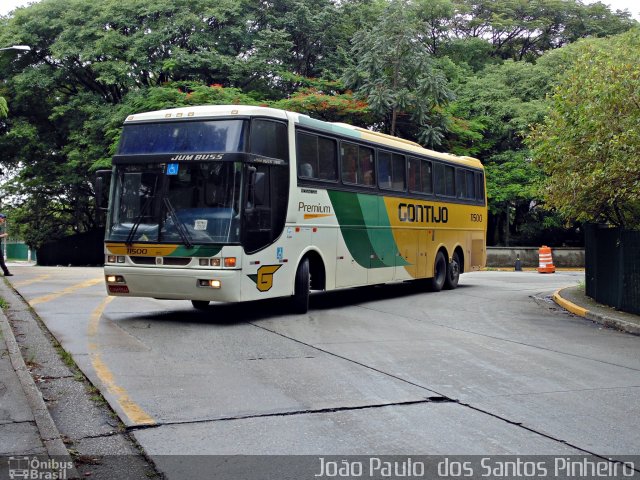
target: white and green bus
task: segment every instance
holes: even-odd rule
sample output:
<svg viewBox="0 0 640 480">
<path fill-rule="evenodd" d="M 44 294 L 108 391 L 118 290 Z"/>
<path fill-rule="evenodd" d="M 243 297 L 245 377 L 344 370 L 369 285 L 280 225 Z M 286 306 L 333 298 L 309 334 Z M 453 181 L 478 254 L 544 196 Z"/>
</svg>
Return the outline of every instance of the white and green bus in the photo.
<svg viewBox="0 0 640 480">
<path fill-rule="evenodd" d="M 484 266 L 487 216 L 484 169 L 477 159 L 434 152 L 408 141 L 352 126 L 315 120 L 305 115 L 262 107 L 232 105 L 187 107 L 132 115 L 126 119 L 113 165 L 105 243 L 105 276 L 108 295 L 190 300 L 195 308 L 203 309 L 211 302 L 234 302 L 291 296 L 294 310 L 303 313 L 308 310 L 310 290 L 327 290 L 422 278 L 431 290 L 456 287 L 461 273 Z"/>
</svg>

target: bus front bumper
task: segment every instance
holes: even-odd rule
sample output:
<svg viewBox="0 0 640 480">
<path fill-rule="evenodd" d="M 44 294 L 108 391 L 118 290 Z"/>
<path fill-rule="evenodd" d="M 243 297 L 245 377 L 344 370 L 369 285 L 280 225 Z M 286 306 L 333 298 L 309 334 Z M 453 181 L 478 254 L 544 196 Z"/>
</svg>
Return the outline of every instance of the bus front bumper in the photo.
<svg viewBox="0 0 640 480">
<path fill-rule="evenodd" d="M 129 267 L 121 267 L 105 266 L 104 270 L 107 293 L 112 296 L 149 297 L 158 299 L 189 300 L 232 302 L 240 300 L 241 270 L 209 270 Z"/>
</svg>

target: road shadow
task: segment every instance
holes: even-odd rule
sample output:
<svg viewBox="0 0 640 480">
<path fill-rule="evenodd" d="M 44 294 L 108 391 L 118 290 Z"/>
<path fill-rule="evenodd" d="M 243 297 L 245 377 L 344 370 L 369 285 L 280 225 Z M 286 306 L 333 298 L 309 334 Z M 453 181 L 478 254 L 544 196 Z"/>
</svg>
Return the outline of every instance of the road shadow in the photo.
<svg viewBox="0 0 640 480">
<path fill-rule="evenodd" d="M 348 288 L 327 292 L 312 292 L 310 298 L 310 305 L 308 314 L 298 314 L 292 312 L 290 297 L 234 303 L 212 303 L 206 308 L 199 310 L 194 308 L 180 309 L 171 309 L 171 302 L 167 302 L 167 310 L 144 313 L 121 317 L 117 322 L 136 321 L 188 323 L 226 325 L 231 326 L 244 323 L 255 322 L 283 316 L 292 317 L 306 317 L 316 311 L 328 310 L 360 305 L 374 301 L 404 298 L 420 295 L 446 295 L 448 291 L 436 292 L 430 292 L 426 282 L 418 281 L 411 281 L 379 285 Z M 468 288 L 460 284 L 457 288 Z"/>
</svg>

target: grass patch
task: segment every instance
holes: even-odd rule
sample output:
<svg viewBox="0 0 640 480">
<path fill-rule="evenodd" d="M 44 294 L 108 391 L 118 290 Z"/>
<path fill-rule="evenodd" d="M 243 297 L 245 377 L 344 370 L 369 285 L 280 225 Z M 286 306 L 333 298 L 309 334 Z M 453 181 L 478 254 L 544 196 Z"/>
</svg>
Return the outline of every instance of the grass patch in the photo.
<svg viewBox="0 0 640 480">
<path fill-rule="evenodd" d="M 9 303 L 4 299 L 0 297 L 0 309 L 1 307 L 4 311 L 5 310 L 9 308 Z"/>
<path fill-rule="evenodd" d="M 56 344 L 55 348 L 60 357 L 65 365 L 71 368 L 75 368 L 76 366 L 71 354 L 69 353 L 60 346 Z"/>
</svg>

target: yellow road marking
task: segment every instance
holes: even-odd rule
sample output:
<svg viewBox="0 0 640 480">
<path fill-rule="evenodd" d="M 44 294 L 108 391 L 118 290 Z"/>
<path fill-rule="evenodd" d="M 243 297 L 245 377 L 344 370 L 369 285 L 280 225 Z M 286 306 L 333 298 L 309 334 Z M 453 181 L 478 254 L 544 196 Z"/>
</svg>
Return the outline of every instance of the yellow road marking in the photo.
<svg viewBox="0 0 640 480">
<path fill-rule="evenodd" d="M 130 420 L 137 425 L 151 425 L 157 422 L 131 399 L 124 388 L 116 384 L 114 376 L 108 367 L 101 358 L 96 340 L 100 319 L 106 306 L 116 297 L 106 297 L 92 313 L 90 319 L 88 327 L 89 347 L 89 352 L 92 365 L 100 381 L 115 398 L 119 405 Z"/>
<path fill-rule="evenodd" d="M 585 317 L 589 310 L 579 306 L 565 299 L 561 295 L 561 290 L 563 289 L 559 289 L 553 294 L 553 298 L 556 303 L 565 309 L 578 316 Z"/>
<path fill-rule="evenodd" d="M 29 301 L 29 304 L 32 306 L 42 303 L 50 301 L 60 297 L 74 292 L 80 289 L 89 287 L 97 284 L 105 280 L 101 277 L 88 280 L 84 282 L 70 286 L 58 292 L 36 298 Z"/>
<path fill-rule="evenodd" d="M 14 288 L 15 287 L 21 287 L 37 283 L 50 277 L 51 277 L 51 274 L 44 274 L 46 275 L 41 275 L 32 279 L 13 283 Z"/>
</svg>

